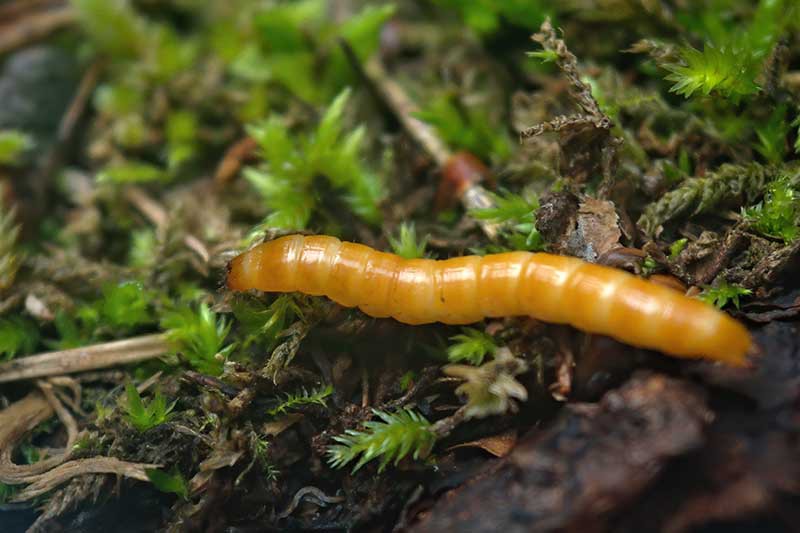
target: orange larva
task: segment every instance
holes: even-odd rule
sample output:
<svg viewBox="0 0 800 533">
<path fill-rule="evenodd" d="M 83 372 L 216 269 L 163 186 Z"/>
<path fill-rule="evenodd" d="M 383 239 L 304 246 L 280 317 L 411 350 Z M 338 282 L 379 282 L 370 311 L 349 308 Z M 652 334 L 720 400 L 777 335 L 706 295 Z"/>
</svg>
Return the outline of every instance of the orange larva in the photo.
<svg viewBox="0 0 800 533">
<path fill-rule="evenodd" d="M 390 317 L 407 324 L 431 323 L 466 324 L 488 317 L 527 315 L 546 322 L 568 324 L 588 332 L 607 335 L 632 345 L 658 350 L 678 357 L 705 357 L 735 365 L 744 365 L 752 340 L 744 327 L 726 314 L 702 302 L 620 270 L 588 263 L 575 258 L 542 253 L 514 252 L 481 256 L 467 256 L 444 260 L 406 259 L 358 244 L 343 242 L 334 237 L 291 235 L 258 245 L 231 261 L 227 284 L 234 291 L 253 289 L 271 292 L 300 292 L 311 295 L 324 295 L 346 307 L 357 307 L 372 317 Z"/>
</svg>

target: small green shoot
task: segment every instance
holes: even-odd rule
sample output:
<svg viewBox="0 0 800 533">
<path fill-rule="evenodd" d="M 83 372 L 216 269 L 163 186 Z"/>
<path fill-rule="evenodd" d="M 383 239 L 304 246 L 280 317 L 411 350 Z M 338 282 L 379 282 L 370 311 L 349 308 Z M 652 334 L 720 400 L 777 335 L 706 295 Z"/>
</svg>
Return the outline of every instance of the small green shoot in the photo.
<svg viewBox="0 0 800 533">
<path fill-rule="evenodd" d="M 757 93 L 761 89 L 755 81 L 761 71 L 764 61 L 797 13 L 795 5 L 787 0 L 761 0 L 754 12 L 750 24 L 744 27 L 726 22 L 714 10 L 700 17 L 706 26 L 705 32 L 712 35 L 712 39 L 706 43 L 702 51 L 687 45 L 678 50 L 680 61 L 661 65 L 671 73 L 665 79 L 675 82 L 670 91 L 688 97 L 698 92 L 706 96 L 715 93 L 736 103 Z"/>
<path fill-rule="evenodd" d="M 48 342 L 54 349 L 67 349 L 82 346 L 108 336 L 118 336 L 127 334 L 141 326 L 153 324 L 156 320 L 152 310 L 151 302 L 154 298 L 154 292 L 145 289 L 139 281 L 125 281 L 118 284 L 108 283 L 103 286 L 101 299 L 83 304 L 72 311 L 59 310 L 56 314 L 54 324 L 58 333 L 58 341 Z"/>
<path fill-rule="evenodd" d="M 344 135 L 344 112 L 349 96 L 349 90 L 344 90 L 333 102 L 322 117 L 315 133 L 297 142 L 281 119 L 274 117 L 261 124 L 250 126 L 247 130 L 259 145 L 264 162 L 259 167 L 249 167 L 244 170 L 244 176 L 261 196 L 270 213 L 261 226 L 297 230 L 306 228 L 320 201 L 315 178 L 322 176 L 338 191 L 354 213 L 369 223 L 377 224 L 381 218 L 379 204 L 384 195 L 383 185 L 379 177 L 366 169 L 359 156 L 366 133 L 364 128 L 360 127 Z"/>
<path fill-rule="evenodd" d="M 142 399 L 137 389 L 131 382 L 126 385 L 126 402 L 123 407 L 126 420 L 138 431 L 143 432 L 166 422 L 171 418 L 172 411 L 176 402 L 168 405 L 166 400 L 159 390 L 149 402 L 145 403 Z"/>
<path fill-rule="evenodd" d="M 6 318 L 0 317 L 0 361 L 12 359 L 18 355 L 32 353 L 37 347 L 39 340 L 39 332 L 37 328 L 31 321 L 19 316 L 13 316 Z"/>
<path fill-rule="evenodd" d="M 101 183 L 127 184 L 128 183 L 144 183 L 162 181 L 167 180 L 169 176 L 162 168 L 145 162 L 139 162 L 132 161 L 124 163 L 113 164 L 106 167 L 99 172 L 96 177 L 97 181 Z"/>
<path fill-rule="evenodd" d="M 800 196 L 785 177 L 771 183 L 763 200 L 751 208 L 743 209 L 742 214 L 745 220 L 751 223 L 753 228 L 765 235 L 782 239 L 787 243 L 796 239 L 800 233 Z"/>
<path fill-rule="evenodd" d="M 234 300 L 233 305 L 233 313 L 243 333 L 242 347 L 246 348 L 256 343 L 264 347 L 267 351 L 271 351 L 276 345 L 281 333 L 298 317 L 302 318 L 302 313 L 294 294 L 284 294 L 276 297 L 272 303 L 266 306 L 262 300 L 256 300 L 245 297 Z"/>
<path fill-rule="evenodd" d="M 196 114 L 190 111 L 183 110 L 173 112 L 168 116 L 165 129 L 167 144 L 167 166 L 171 169 L 176 169 L 185 162 L 193 158 L 197 150 L 198 122 L 198 118 Z"/>
<path fill-rule="evenodd" d="M 253 453 L 255 457 L 261 465 L 264 478 L 268 481 L 276 481 L 280 473 L 279 469 L 271 462 L 269 455 L 269 441 L 263 438 L 256 436 L 253 443 Z"/>
<path fill-rule="evenodd" d="M 501 191 L 500 195 L 492 193 L 494 207 L 473 210 L 469 213 L 477 219 L 490 221 L 504 226 L 503 235 L 510 248 L 515 250 L 538 251 L 544 249 L 545 244 L 543 239 L 536 227 L 536 220 L 535 216 L 539 206 L 538 198 L 532 194 L 521 195 L 512 193 L 508 191 Z M 502 251 L 493 249 L 490 251 Z"/>
<path fill-rule="evenodd" d="M 153 484 L 155 488 L 162 492 L 175 494 L 184 500 L 188 500 L 189 492 L 187 482 L 177 468 L 173 467 L 168 473 L 157 469 L 146 469 L 145 472 L 148 478 Z"/>
<path fill-rule="evenodd" d="M 426 249 L 428 236 L 423 237 L 418 239 L 414 223 L 409 223 L 403 222 L 400 226 L 399 231 L 399 235 L 396 237 L 390 235 L 388 239 L 394 253 L 406 259 L 411 259 L 424 258 L 426 255 Z"/>
<path fill-rule="evenodd" d="M 758 140 L 755 149 L 769 163 L 777 164 L 783 162 L 787 151 L 787 137 L 791 126 L 786 121 L 786 105 L 779 105 L 775 107 L 768 120 L 759 126 L 756 126 L 755 130 Z"/>
<path fill-rule="evenodd" d="M 400 378 L 399 383 L 401 390 L 408 391 L 417 379 L 417 374 L 413 370 L 409 370 L 403 374 Z"/>
<path fill-rule="evenodd" d="M 491 118 L 484 108 L 463 106 L 460 101 L 452 95 L 446 94 L 437 98 L 433 98 L 428 105 L 418 112 L 414 116 L 432 125 L 445 143 L 453 149 L 467 150 L 482 159 L 507 159 L 511 152 L 511 145 L 507 135 L 502 126 L 493 127 Z"/>
<path fill-rule="evenodd" d="M 128 256 L 128 264 L 132 267 L 140 269 L 146 269 L 153 266 L 156 259 L 156 248 L 158 244 L 158 239 L 155 231 L 149 227 L 131 231 L 131 241 Z"/>
<path fill-rule="evenodd" d="M 225 359 L 234 348 L 233 344 L 223 346 L 232 325 L 223 318 L 218 318 L 216 314 L 210 310 L 207 304 L 202 303 L 196 311 L 188 307 L 180 307 L 164 314 L 161 321 L 161 326 L 172 346 L 174 353 L 179 353 L 184 356 L 191 366 L 201 373 L 216 376 L 222 374 Z"/>
<path fill-rule="evenodd" d="M 138 54 L 147 42 L 148 38 L 144 21 L 133 8 L 128 0 L 70 0 L 83 31 L 87 33 L 98 47 L 103 51 L 119 57 L 130 57 Z"/>
<path fill-rule="evenodd" d="M 688 243 L 688 238 L 682 238 L 675 241 L 670 245 L 669 252 L 669 258 L 671 261 L 675 261 L 683 250 L 685 249 Z"/>
<path fill-rule="evenodd" d="M 466 327 L 462 329 L 463 333 L 449 338 L 454 343 L 448 347 L 447 352 L 448 358 L 451 363 L 456 363 L 465 361 L 473 365 L 477 366 L 482 364 L 486 356 L 494 354 L 498 347 L 491 336 L 477 329 Z"/>
<path fill-rule="evenodd" d="M 739 297 L 749 295 L 753 292 L 749 289 L 728 283 L 726 280 L 722 280 L 717 286 L 705 286 L 703 291 L 698 297 L 705 302 L 715 306 L 720 309 L 724 308 L 729 302 L 733 304 L 738 310 L 740 305 Z"/>
<path fill-rule="evenodd" d="M 338 444 L 329 446 L 327 452 L 330 465 L 335 468 L 340 468 L 361 456 L 351 471 L 355 472 L 368 462 L 380 457 L 379 473 L 393 460 L 395 465 L 409 454 L 415 459 L 424 459 L 431 452 L 436 440 L 436 436 L 431 429 L 431 424 L 421 415 L 409 409 L 402 409 L 395 413 L 390 413 L 373 409 L 373 413 L 382 420 L 365 422 L 363 430 L 348 430 L 342 435 L 333 437 Z"/>
<path fill-rule="evenodd" d="M 545 49 L 536 51 L 530 51 L 526 52 L 527 56 L 538 60 L 544 63 L 554 63 L 558 60 L 559 56 L 555 50 L 549 49 Z"/>
<path fill-rule="evenodd" d="M 134 281 L 128 281 L 117 284 L 108 284 L 103 287 L 103 296 L 96 307 L 103 322 L 114 328 L 125 329 L 155 322 L 150 308 L 150 302 L 152 298 L 152 293 L 144 288 L 141 283 Z"/>
<path fill-rule="evenodd" d="M 20 164 L 23 154 L 32 148 L 33 142 L 29 136 L 16 130 L 0 130 L 0 166 L 12 166 Z"/>
<path fill-rule="evenodd" d="M 647 255 L 642 262 L 641 271 L 643 276 L 648 277 L 654 273 L 658 268 L 658 264 L 652 256 Z"/>
<path fill-rule="evenodd" d="M 702 51 L 688 45 L 680 48 L 681 63 L 670 63 L 663 67 L 671 73 L 664 78 L 675 83 L 669 90 L 688 98 L 697 92 L 707 96 L 713 91 L 721 94 L 736 102 L 743 97 L 755 94 L 759 89 L 755 81 L 757 67 L 761 64 L 755 62 L 748 52 L 732 45 L 716 46 L 712 43 L 707 43 Z"/>
<path fill-rule="evenodd" d="M 287 394 L 280 404 L 273 408 L 268 410 L 267 414 L 272 417 L 287 414 L 290 410 L 294 410 L 302 406 L 315 404 L 326 407 L 326 398 L 332 394 L 333 388 L 330 384 L 325 387 L 310 391 L 303 389 L 293 394 Z"/>
<path fill-rule="evenodd" d="M 489 35 L 501 28 L 501 21 L 530 30 L 534 30 L 538 28 L 547 15 L 554 11 L 550 4 L 541 0 L 505 0 L 501 1 L 485 0 L 474 0 L 470 1 L 456 0 L 436 0 L 436 3 L 459 13 L 466 26 L 480 35 Z"/>
</svg>

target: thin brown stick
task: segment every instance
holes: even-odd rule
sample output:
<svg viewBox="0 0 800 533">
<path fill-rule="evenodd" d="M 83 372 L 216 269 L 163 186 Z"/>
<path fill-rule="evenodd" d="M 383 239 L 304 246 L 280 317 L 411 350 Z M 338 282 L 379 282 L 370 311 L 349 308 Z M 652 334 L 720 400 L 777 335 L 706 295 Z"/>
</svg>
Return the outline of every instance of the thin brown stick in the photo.
<svg viewBox="0 0 800 533">
<path fill-rule="evenodd" d="M 372 58 L 364 65 L 364 73 L 386 105 L 390 108 L 405 130 L 436 162 L 439 167 L 443 168 L 449 160 L 452 154 L 430 125 L 412 116 L 420 111 L 419 107 L 410 99 L 404 89 L 389 76 L 384 67 L 378 54 L 374 54 Z"/>
<path fill-rule="evenodd" d="M 60 121 L 58 131 L 58 139 L 61 144 L 67 143 L 71 139 L 76 126 L 86 110 L 92 94 L 99 81 L 104 65 L 103 61 L 94 61 L 85 72 L 67 110 Z"/>
<path fill-rule="evenodd" d="M 87 109 L 88 103 L 100 78 L 103 66 L 100 61 L 95 61 L 84 73 L 69 106 L 61 118 L 57 132 L 56 141 L 48 151 L 43 164 L 37 172 L 41 177 L 34 182 L 39 183 L 36 193 L 38 197 L 43 198 L 45 193 L 42 187 L 51 180 L 50 178 L 62 165 L 67 147 L 81 118 Z"/>
<path fill-rule="evenodd" d="M 52 407 L 41 392 L 35 391 L 0 412 L 0 483 L 15 484 L 28 482 L 63 461 L 63 457 L 51 457 L 30 465 L 18 465 L 13 462 L 12 457 L 17 444 L 31 431 L 39 424 L 50 418 L 54 412 Z"/>
<path fill-rule="evenodd" d="M 86 416 L 86 414 L 81 407 L 82 388 L 79 382 L 71 377 L 65 376 L 58 376 L 47 379 L 49 383 L 57 387 L 62 387 L 70 390 L 73 394 L 72 398 L 64 391 L 59 389 L 55 389 L 55 393 L 59 396 L 59 399 L 70 407 L 75 412 L 82 416 Z"/>
<path fill-rule="evenodd" d="M 73 349 L 49 352 L 13 360 L 0 365 L 0 383 L 26 379 L 60 375 L 111 367 L 155 358 L 165 354 L 168 348 L 164 334 L 153 334 Z"/>
<path fill-rule="evenodd" d="M 46 399 L 53 409 L 61 422 L 65 427 L 67 431 L 67 442 L 65 448 L 66 451 L 64 455 L 66 459 L 78 437 L 79 432 L 77 422 L 70 412 L 65 408 L 54 392 L 53 385 L 43 380 L 38 380 L 36 384 L 42 392 Z"/>
<path fill-rule="evenodd" d="M 12 22 L 18 22 L 19 19 L 30 16 L 36 12 L 46 11 L 44 10 L 63 7 L 67 2 L 64 0 L 11 0 L 0 4 L 0 20 L 4 24 Z"/>
<path fill-rule="evenodd" d="M 405 131 L 416 141 L 418 145 L 432 157 L 440 169 L 444 169 L 456 158 L 430 124 L 413 117 L 420 110 L 416 103 L 411 100 L 404 89 L 388 75 L 378 54 L 374 54 L 366 64 L 362 65 L 348 44 L 343 41 L 342 46 L 353 65 L 360 71 L 380 98 L 400 122 Z M 474 182 L 458 198 L 467 211 L 493 205 L 490 193 L 480 185 Z M 496 240 L 501 226 L 483 220 L 478 220 L 479 226 L 491 240 Z"/>
<path fill-rule="evenodd" d="M 30 484 L 14 496 L 13 501 L 18 502 L 25 501 L 45 493 L 73 478 L 81 475 L 100 474 L 115 474 L 147 482 L 146 468 L 159 468 L 160 465 L 131 463 L 110 457 L 97 457 L 68 461 L 72 446 L 77 436 L 77 426 L 73 418 L 63 407 L 49 388 L 49 384 L 40 381 L 41 391 L 35 391 L 0 412 L 0 483 L 19 484 Z M 67 426 L 69 436 L 65 452 L 29 465 L 16 465 L 12 459 L 14 451 L 18 445 L 36 426 L 50 418 L 55 410 L 64 410 L 59 416 Z"/>
<path fill-rule="evenodd" d="M 0 24 L 0 54 L 3 54 L 45 38 L 55 31 L 71 25 L 76 21 L 76 14 L 70 5 L 66 5 L 43 11 L 39 13 L 26 14 L 9 21 Z"/>
<path fill-rule="evenodd" d="M 94 457 L 85 459 L 73 460 L 60 465 L 39 476 L 30 484 L 13 497 L 14 502 L 26 501 L 41 495 L 78 476 L 96 474 L 114 474 L 142 481 L 149 481 L 146 470 L 160 467 L 162 465 L 141 463 L 131 463 L 111 457 Z"/>
<path fill-rule="evenodd" d="M 221 188 L 233 180 L 247 161 L 255 159 L 256 152 L 259 147 L 255 140 L 248 136 L 240 139 L 233 144 L 227 149 L 214 174 L 214 182 L 215 186 Z"/>
</svg>

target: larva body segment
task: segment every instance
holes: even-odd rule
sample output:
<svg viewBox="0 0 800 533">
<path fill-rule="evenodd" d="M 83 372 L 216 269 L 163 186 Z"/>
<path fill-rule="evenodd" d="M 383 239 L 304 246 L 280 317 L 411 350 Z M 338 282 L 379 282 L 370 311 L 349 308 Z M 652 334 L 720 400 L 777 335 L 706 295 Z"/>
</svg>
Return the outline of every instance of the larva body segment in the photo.
<svg viewBox="0 0 800 533">
<path fill-rule="evenodd" d="M 358 307 L 371 317 L 390 317 L 407 324 L 439 322 L 450 324 L 468 324 L 486 317 L 525 315 L 547 322 L 568 324 L 589 332 L 607 335 L 633 345 L 654 349 L 679 357 L 706 357 L 742 366 L 752 342 L 747 329 L 726 314 L 700 301 L 619 270 L 588 263 L 575 258 L 541 253 L 515 252 L 483 256 L 467 256 L 438 261 L 425 259 L 407 260 L 354 243 L 342 242 L 333 237 L 292 235 L 261 244 L 234 259 L 229 266 L 228 287 L 236 291 L 255 289 L 267 292 L 301 292 L 313 295 L 325 295 L 343 306 Z"/>
</svg>

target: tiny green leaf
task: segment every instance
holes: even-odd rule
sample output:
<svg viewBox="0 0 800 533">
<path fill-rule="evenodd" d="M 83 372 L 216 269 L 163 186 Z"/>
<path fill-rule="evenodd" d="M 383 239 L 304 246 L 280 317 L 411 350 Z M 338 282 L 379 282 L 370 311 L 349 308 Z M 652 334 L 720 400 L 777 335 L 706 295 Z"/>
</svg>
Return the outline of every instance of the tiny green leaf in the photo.
<svg viewBox="0 0 800 533">
<path fill-rule="evenodd" d="M 685 248 L 688 242 L 688 238 L 682 238 L 673 242 L 670 246 L 669 259 L 673 261 L 677 259 L 680 254 Z"/>
<path fill-rule="evenodd" d="M 388 464 L 393 461 L 395 465 L 409 454 L 415 459 L 421 459 L 427 457 L 436 442 L 436 435 L 432 432 L 430 423 L 421 415 L 409 409 L 404 409 L 394 413 L 390 413 L 373 409 L 373 413 L 382 420 L 365 422 L 363 430 L 347 430 L 345 434 L 333 437 L 338 444 L 327 447 L 329 462 L 334 468 L 340 468 L 360 457 L 353 468 L 353 473 L 373 459 L 380 458 L 379 472 L 383 471 Z"/>
<path fill-rule="evenodd" d="M 285 398 L 276 406 L 268 410 L 267 414 L 273 417 L 284 414 L 305 405 L 310 405 L 314 404 L 322 406 L 326 406 L 326 398 L 332 394 L 333 388 L 330 384 L 325 387 L 310 391 L 308 391 L 304 388 L 297 392 L 292 394 L 287 394 Z"/>
<path fill-rule="evenodd" d="M 171 413 L 174 408 L 176 401 L 168 406 L 166 400 L 163 396 L 160 391 L 156 392 L 149 402 L 145 403 L 142 399 L 137 389 L 131 382 L 126 385 L 126 401 L 123 407 L 125 413 L 125 417 L 130 424 L 139 431 L 143 432 L 168 421 L 171 417 Z"/>
<path fill-rule="evenodd" d="M 482 364 L 486 356 L 494 353 L 497 348 L 493 338 L 487 334 L 477 329 L 462 327 L 463 333 L 449 338 L 454 343 L 447 350 L 448 360 L 453 363 L 466 361 L 473 365 L 478 365 Z"/>
<path fill-rule="evenodd" d="M 409 223 L 403 222 L 400 227 L 398 237 L 391 236 L 387 237 L 394 253 L 406 259 L 411 259 L 424 258 L 427 244 L 428 236 L 423 237 L 418 240 L 415 227 L 413 222 Z"/>
<path fill-rule="evenodd" d="M 30 136 L 15 130 L 0 130 L 0 166 L 5 165 L 15 165 L 20 164 L 21 156 L 33 146 L 33 141 Z"/>
<path fill-rule="evenodd" d="M 703 291 L 699 296 L 700 299 L 721 309 L 725 307 L 730 301 L 738 309 L 740 305 L 739 297 L 749 295 L 753 292 L 748 289 L 735 285 L 729 284 L 726 280 L 722 280 L 717 286 L 705 286 Z"/>
<path fill-rule="evenodd" d="M 217 318 L 216 314 L 210 310 L 207 304 L 202 303 L 196 311 L 187 306 L 177 308 L 165 313 L 161 320 L 161 326 L 165 333 L 174 353 L 183 355 L 194 368 L 202 373 L 216 376 L 222 373 L 226 356 L 234 349 L 234 345 L 223 346 L 230 330 L 231 324 L 223 318 Z"/>
<path fill-rule="evenodd" d="M 175 494 L 187 501 L 189 495 L 188 486 L 185 480 L 177 468 L 173 468 L 169 473 L 156 469 L 146 469 L 145 471 L 148 478 L 159 491 Z"/>
</svg>

